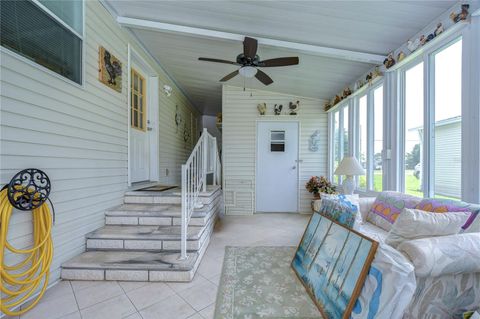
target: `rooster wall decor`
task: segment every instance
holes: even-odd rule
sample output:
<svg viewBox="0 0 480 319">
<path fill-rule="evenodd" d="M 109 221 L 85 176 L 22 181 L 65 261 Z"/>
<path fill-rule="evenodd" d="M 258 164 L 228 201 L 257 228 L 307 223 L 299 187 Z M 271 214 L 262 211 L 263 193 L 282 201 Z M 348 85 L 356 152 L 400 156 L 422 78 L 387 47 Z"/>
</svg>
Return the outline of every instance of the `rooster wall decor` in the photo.
<svg viewBox="0 0 480 319">
<path fill-rule="evenodd" d="M 103 83 L 109 87 L 121 93 L 122 91 L 122 63 L 113 55 L 107 50 L 103 47 L 99 47 L 99 81 Z"/>
</svg>

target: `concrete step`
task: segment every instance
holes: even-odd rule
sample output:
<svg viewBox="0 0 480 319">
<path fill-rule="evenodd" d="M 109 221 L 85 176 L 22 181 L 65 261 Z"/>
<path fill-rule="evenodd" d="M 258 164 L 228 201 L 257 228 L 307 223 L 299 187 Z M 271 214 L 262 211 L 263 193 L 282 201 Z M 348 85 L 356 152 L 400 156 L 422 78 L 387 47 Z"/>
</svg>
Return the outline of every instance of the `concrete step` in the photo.
<svg viewBox="0 0 480 319">
<path fill-rule="evenodd" d="M 88 251 L 80 255 L 75 257 L 62 265 L 61 278 L 67 280 L 110 280 L 133 281 L 164 281 L 187 282 L 192 280 L 208 245 L 209 237 L 200 250 L 195 252 L 189 252 L 187 260 L 179 260 L 179 252 L 148 252 L 126 251 Z"/>
<path fill-rule="evenodd" d="M 86 246 L 87 250 L 124 250 L 147 251 L 155 250 L 174 251 L 180 250 L 181 246 L 181 226 L 116 226 L 108 225 L 87 235 L 87 239 Z M 213 229 L 214 223 L 217 215 L 213 215 L 209 220 L 205 226 L 195 226 L 189 225 L 187 236 L 187 250 L 198 250 L 209 237 Z"/>
<path fill-rule="evenodd" d="M 176 204 L 123 204 L 106 211 L 106 225 L 181 225 L 181 206 Z M 194 226 L 202 226 L 206 225 L 211 216 L 220 210 L 221 201 L 221 197 L 217 196 L 213 202 L 195 210 L 192 215 L 189 225 Z"/>
<path fill-rule="evenodd" d="M 153 191 L 130 191 L 125 193 L 124 200 L 124 204 L 181 204 L 181 194 L 180 189 L 176 188 L 176 189 L 169 190 L 161 192 Z M 206 204 L 210 204 L 216 197 L 221 195 L 220 186 L 207 186 L 207 192 L 201 192 L 198 199 L 199 203 Z"/>
</svg>

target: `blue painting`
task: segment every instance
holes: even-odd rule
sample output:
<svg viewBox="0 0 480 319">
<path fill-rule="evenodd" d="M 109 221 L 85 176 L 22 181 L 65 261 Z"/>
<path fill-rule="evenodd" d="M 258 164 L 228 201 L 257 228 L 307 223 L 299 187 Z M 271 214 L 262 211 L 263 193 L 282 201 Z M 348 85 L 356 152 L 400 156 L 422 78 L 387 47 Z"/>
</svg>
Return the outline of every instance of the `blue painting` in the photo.
<svg viewBox="0 0 480 319">
<path fill-rule="evenodd" d="M 346 227 L 319 213 L 314 213 L 311 218 L 292 262 L 292 267 L 325 318 L 337 319 L 350 318 L 352 309 L 362 288 L 376 250 L 378 243 L 369 238 Z"/>
</svg>

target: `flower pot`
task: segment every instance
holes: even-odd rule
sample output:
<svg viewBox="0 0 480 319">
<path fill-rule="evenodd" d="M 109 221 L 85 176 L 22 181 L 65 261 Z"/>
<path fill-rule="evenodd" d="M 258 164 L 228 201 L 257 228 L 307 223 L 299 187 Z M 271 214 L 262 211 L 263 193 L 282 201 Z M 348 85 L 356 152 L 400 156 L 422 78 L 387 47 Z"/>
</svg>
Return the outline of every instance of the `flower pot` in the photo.
<svg viewBox="0 0 480 319">
<path fill-rule="evenodd" d="M 316 200 L 320 199 L 320 195 L 321 194 L 317 193 L 312 194 L 314 195 L 314 199 Z"/>
</svg>

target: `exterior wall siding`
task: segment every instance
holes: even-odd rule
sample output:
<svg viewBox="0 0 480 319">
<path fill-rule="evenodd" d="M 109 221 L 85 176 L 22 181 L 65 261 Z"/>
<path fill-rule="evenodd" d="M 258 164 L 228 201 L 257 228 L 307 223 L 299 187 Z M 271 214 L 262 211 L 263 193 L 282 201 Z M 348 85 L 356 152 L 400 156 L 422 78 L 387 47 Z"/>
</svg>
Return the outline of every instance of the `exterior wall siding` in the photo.
<svg viewBox="0 0 480 319">
<path fill-rule="evenodd" d="M 84 69 L 84 87 L 73 84 L 27 62 L 18 56 L 1 47 L 0 146 L 0 185 L 6 184 L 18 170 L 33 167 L 42 169 L 50 176 L 52 183 L 51 199 L 55 206 L 56 222 L 52 231 L 54 246 L 54 257 L 51 269 L 51 283 L 59 278 L 60 264 L 85 250 L 85 235 L 104 225 L 104 210 L 121 203 L 127 187 L 128 159 L 128 122 L 127 71 L 128 42 L 157 71 L 159 79 L 159 133 L 160 137 L 159 158 L 160 183 L 178 184 L 180 180 L 180 164 L 186 160 L 197 138 L 196 129 L 200 115 L 154 60 L 149 57 L 129 34 L 118 25 L 102 5 L 97 1 L 85 1 Z M 103 46 L 123 62 L 123 83 L 121 94 L 98 82 L 98 46 Z M 32 226 L 30 212 L 15 211 L 10 222 L 8 239 L 15 247 L 24 248 L 31 244 Z M 186 143 L 183 138 L 183 129 L 177 133 L 175 123 L 175 108 L 176 104 L 189 130 L 193 133 Z M 173 87 L 173 94 L 169 97 L 164 96 L 162 88 L 165 83 Z M 7 262 L 15 262 L 15 256 L 7 255 Z"/>
<path fill-rule="evenodd" d="M 255 177 L 256 145 L 256 124 L 258 120 L 296 120 L 300 123 L 299 146 L 299 159 L 303 162 L 299 163 L 299 212 L 306 213 L 311 211 L 310 205 L 312 196 L 305 188 L 305 184 L 312 175 L 326 175 L 328 159 L 327 149 L 328 145 L 327 130 L 327 114 L 323 110 L 323 101 L 319 100 L 258 90 L 244 90 L 238 87 L 223 86 L 223 107 L 222 111 L 223 123 L 222 147 L 224 186 L 224 198 L 227 214 L 253 214 L 255 210 Z M 284 105 L 283 114 L 288 110 L 288 102 L 300 100 L 300 110 L 297 116 L 284 115 L 278 116 L 273 115 L 273 104 L 280 104 Z M 322 135 L 320 141 L 320 150 L 316 152 L 309 151 L 309 138 L 318 129 Z M 257 104 L 267 102 L 268 111 L 266 116 L 260 116 L 257 110 Z"/>
</svg>

